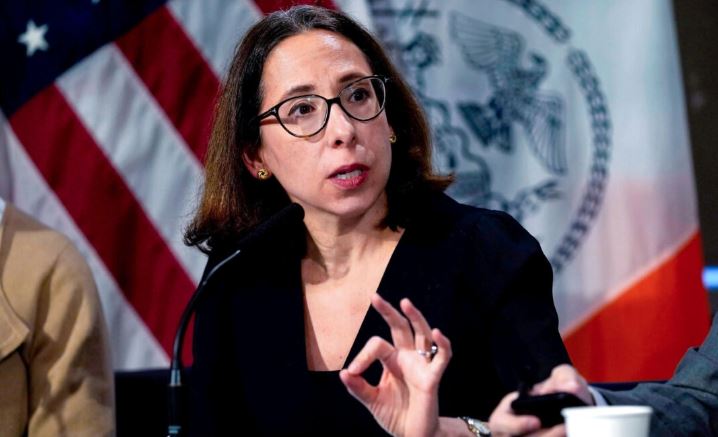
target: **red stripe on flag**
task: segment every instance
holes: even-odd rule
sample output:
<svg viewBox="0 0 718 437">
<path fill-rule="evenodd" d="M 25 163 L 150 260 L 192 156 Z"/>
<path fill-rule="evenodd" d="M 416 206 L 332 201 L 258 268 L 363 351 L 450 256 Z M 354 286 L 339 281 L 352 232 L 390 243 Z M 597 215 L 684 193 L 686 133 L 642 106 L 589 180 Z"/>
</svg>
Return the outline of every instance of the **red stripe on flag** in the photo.
<svg viewBox="0 0 718 437">
<path fill-rule="evenodd" d="M 123 36 L 115 41 L 118 46 L 198 159 L 203 163 L 209 137 L 214 102 L 220 86 L 219 81 L 208 65 L 199 51 L 166 7 L 161 7 Z"/>
<path fill-rule="evenodd" d="M 596 382 L 607 381 L 660 380 L 671 377 L 677 363 L 689 347 L 700 344 L 707 332 L 710 322 L 706 293 L 702 283 L 702 254 L 699 234 L 697 232 L 677 253 L 641 279 L 566 336 L 565 343 L 575 366 L 588 380 Z"/>
<path fill-rule="evenodd" d="M 316 5 L 331 9 L 337 9 L 333 1 L 331 0 L 255 0 L 256 5 L 265 15 L 278 10 L 284 10 L 296 5 Z"/>
<path fill-rule="evenodd" d="M 126 297 L 167 352 L 171 352 L 173 338 L 180 315 L 194 288 L 192 281 L 179 264 L 120 175 L 101 151 L 67 102 L 55 86 L 50 86 L 37 95 L 14 114 L 8 121 L 35 164 L 113 276 Z"/>
</svg>

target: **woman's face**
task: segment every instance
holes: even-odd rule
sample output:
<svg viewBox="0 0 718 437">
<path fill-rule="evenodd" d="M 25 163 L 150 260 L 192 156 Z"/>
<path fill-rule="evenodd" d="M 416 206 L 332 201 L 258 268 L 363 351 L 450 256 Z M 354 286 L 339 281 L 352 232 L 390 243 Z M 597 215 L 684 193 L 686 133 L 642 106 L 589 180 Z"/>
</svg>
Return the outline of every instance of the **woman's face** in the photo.
<svg viewBox="0 0 718 437">
<path fill-rule="evenodd" d="M 342 218 L 356 218 L 368 212 L 384 215 L 386 207 L 385 187 L 390 173 L 392 152 L 389 138 L 393 131 L 387 121 L 385 112 L 369 121 L 358 121 L 348 116 L 337 103 L 331 106 L 329 118 L 323 130 L 307 138 L 295 137 L 288 133 L 272 115 L 259 123 L 261 144 L 257 160 L 246 159 L 246 164 L 255 176 L 258 168 L 266 168 L 274 175 L 293 201 L 299 203 L 308 214 L 327 214 Z M 285 39 L 271 51 L 265 63 L 262 77 L 263 97 L 260 109 L 260 114 L 287 98 L 310 94 L 315 94 L 330 99 L 335 97 L 349 84 L 359 79 L 373 74 L 363 54 L 352 42 L 335 33 L 319 30 L 313 30 Z"/>
</svg>

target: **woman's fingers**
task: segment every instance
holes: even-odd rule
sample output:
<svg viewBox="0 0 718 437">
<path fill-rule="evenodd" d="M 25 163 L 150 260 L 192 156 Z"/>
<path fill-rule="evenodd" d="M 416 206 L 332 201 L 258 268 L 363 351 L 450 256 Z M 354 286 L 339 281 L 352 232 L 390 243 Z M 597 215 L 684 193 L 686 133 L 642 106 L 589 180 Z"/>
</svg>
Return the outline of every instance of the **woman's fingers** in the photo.
<svg viewBox="0 0 718 437">
<path fill-rule="evenodd" d="M 339 372 L 340 378 L 351 395 L 365 405 L 368 405 L 374 401 L 378 393 L 378 388 L 371 385 L 360 375 L 355 375 L 344 369 Z"/>
<path fill-rule="evenodd" d="M 489 422 L 489 427 L 493 435 L 500 437 L 516 435 L 523 435 L 540 429 L 541 425 L 539 419 L 533 416 L 516 416 L 511 407 L 511 402 L 518 397 L 518 392 L 512 392 L 504 397 L 492 413 Z"/>
<path fill-rule="evenodd" d="M 573 392 L 579 385 L 579 379 L 581 378 L 577 371 L 572 366 L 565 364 L 554 367 L 549 378 L 537 384 L 533 387 L 532 392 L 536 394 L 543 394 L 552 393 L 558 391 L 568 391 Z"/>
<path fill-rule="evenodd" d="M 379 360 L 386 370 L 391 357 L 395 350 L 387 341 L 379 337 L 375 336 L 370 339 L 347 368 L 340 371 L 339 376 L 351 395 L 367 406 L 371 404 L 379 393 L 379 388 L 371 385 L 361 375 L 374 361 Z"/>
<path fill-rule="evenodd" d="M 418 310 L 408 298 L 405 298 L 400 301 L 400 306 L 403 312 L 410 321 L 414 334 L 414 347 L 418 350 L 422 350 L 429 351 L 432 345 L 431 328 L 421 312 Z"/>
<path fill-rule="evenodd" d="M 365 371 L 374 361 L 379 360 L 383 366 L 393 372 L 397 371 L 391 362 L 390 357 L 395 351 L 394 347 L 381 337 L 373 336 L 366 344 L 346 369 L 352 375 L 359 375 Z"/>
<path fill-rule="evenodd" d="M 391 333 L 394 346 L 398 348 L 414 348 L 413 336 L 407 319 L 400 314 L 394 307 L 377 294 L 374 294 L 371 299 L 372 306 L 379 312 L 389 326 Z"/>
<path fill-rule="evenodd" d="M 556 392 L 566 392 L 574 394 L 589 405 L 593 405 L 595 403 L 592 395 L 589 390 L 586 380 L 570 365 L 564 364 L 554 368 L 549 378 L 535 385 L 531 391 L 532 394 L 546 394 Z"/>
<path fill-rule="evenodd" d="M 438 343 L 434 337 L 435 334 L 423 315 L 407 297 L 400 301 L 400 306 L 406 318 L 380 296 L 375 294 L 372 298 L 372 305 L 382 316 L 390 327 L 394 344 L 397 349 L 406 348 L 424 352 L 424 356 L 431 362 L 437 361 L 434 369 L 443 371 L 451 357 L 451 348 L 449 340 L 440 331 L 435 330 L 440 339 Z M 441 354 L 441 359 L 437 360 L 432 348 L 433 344 L 437 345 L 436 355 Z M 411 326 L 409 330 L 409 322 Z"/>
<path fill-rule="evenodd" d="M 438 329 L 431 330 L 431 336 L 434 343 L 436 343 L 438 350 L 436 354 L 433 358 L 430 364 L 431 368 L 438 374 L 441 375 L 447 366 L 452 356 L 452 350 L 450 340 Z"/>
<path fill-rule="evenodd" d="M 375 336 L 370 339 L 345 370 L 340 371 L 340 378 L 352 395 L 367 405 L 374 400 L 379 391 L 379 388 L 371 385 L 361 375 L 374 361 L 379 360 L 382 364 L 384 371 L 389 373 L 400 379 L 402 378 L 402 373 L 392 356 L 397 350 L 389 343 L 380 337 Z"/>
</svg>

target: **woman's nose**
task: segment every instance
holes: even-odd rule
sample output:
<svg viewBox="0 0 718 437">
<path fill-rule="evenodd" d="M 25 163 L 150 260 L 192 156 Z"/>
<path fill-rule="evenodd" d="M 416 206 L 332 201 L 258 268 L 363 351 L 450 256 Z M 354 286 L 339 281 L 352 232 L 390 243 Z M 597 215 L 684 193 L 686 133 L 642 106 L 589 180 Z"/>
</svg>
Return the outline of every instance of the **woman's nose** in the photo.
<svg viewBox="0 0 718 437">
<path fill-rule="evenodd" d="M 354 144 L 356 132 L 353 119 L 348 116 L 340 105 L 337 104 L 332 107 L 327 121 L 326 132 L 331 145 L 335 146 L 348 145 Z"/>
</svg>

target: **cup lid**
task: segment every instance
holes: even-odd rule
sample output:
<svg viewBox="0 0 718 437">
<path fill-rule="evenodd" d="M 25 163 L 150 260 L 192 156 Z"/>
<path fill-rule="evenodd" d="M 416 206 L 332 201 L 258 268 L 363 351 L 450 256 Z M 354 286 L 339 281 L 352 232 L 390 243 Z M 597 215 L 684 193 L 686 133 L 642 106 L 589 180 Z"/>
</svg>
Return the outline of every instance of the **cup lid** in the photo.
<svg viewBox="0 0 718 437">
<path fill-rule="evenodd" d="M 584 417 L 588 416 L 597 417 L 605 417 L 626 416 L 651 414 L 653 410 L 650 406 L 628 405 L 622 405 L 620 406 L 593 406 L 571 407 L 562 409 L 561 413 L 566 419 L 570 416 L 575 417 Z"/>
</svg>

